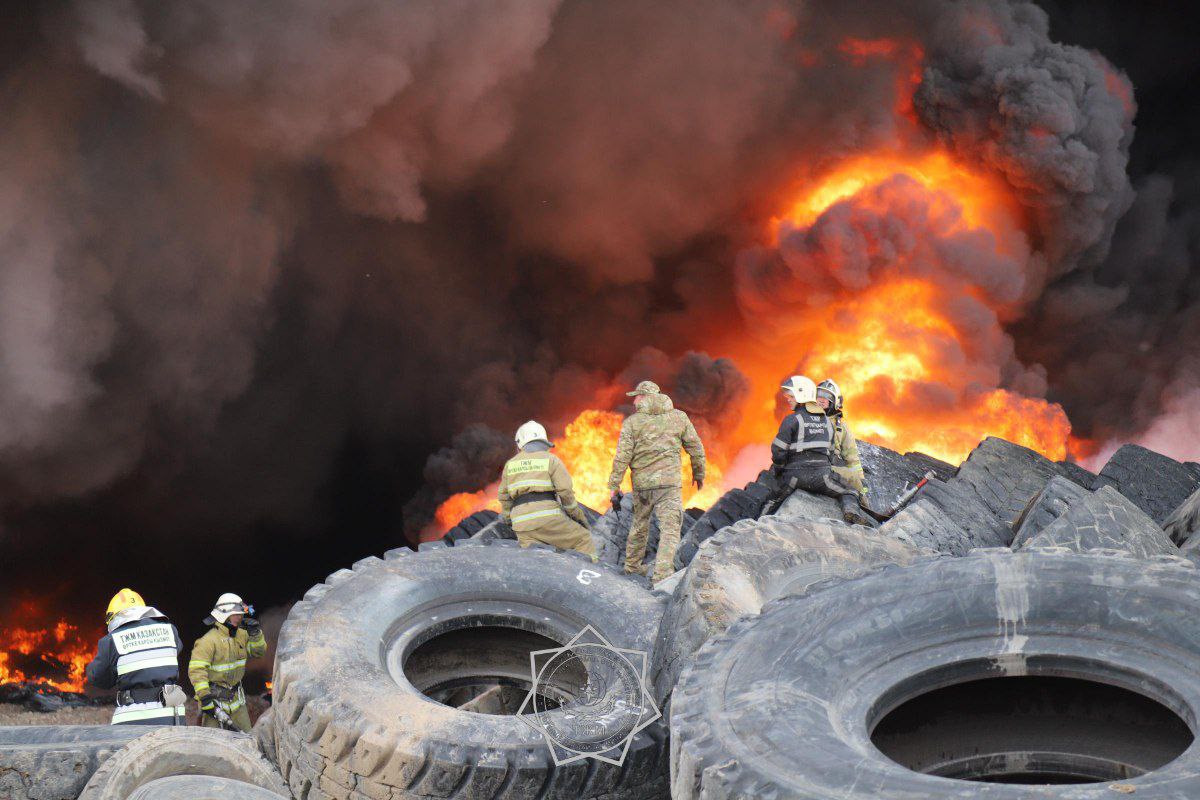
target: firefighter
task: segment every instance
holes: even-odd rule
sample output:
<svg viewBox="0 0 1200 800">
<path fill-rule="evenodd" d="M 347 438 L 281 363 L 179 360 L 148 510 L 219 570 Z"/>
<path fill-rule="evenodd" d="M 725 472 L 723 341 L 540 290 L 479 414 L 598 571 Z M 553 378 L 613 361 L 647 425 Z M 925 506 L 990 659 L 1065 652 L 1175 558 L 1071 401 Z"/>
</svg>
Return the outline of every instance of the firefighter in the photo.
<svg viewBox="0 0 1200 800">
<path fill-rule="evenodd" d="M 838 385 L 831 379 L 826 379 L 817 384 L 817 403 L 834 422 L 833 463 L 833 470 L 859 492 L 860 498 L 865 500 L 868 490 L 856 439 L 845 421 L 843 412 L 844 398 Z"/>
<path fill-rule="evenodd" d="M 513 527 L 522 548 L 538 541 L 558 548 L 576 550 L 597 560 L 588 522 L 575 498 L 571 476 L 562 461 L 549 450 L 553 447 L 543 426 L 531 419 L 516 430 L 515 441 L 519 452 L 507 461 L 502 470 L 498 493 L 503 521 Z"/>
<path fill-rule="evenodd" d="M 179 687 L 179 656 L 184 646 L 176 627 L 156 608 L 148 607 L 137 592 L 124 587 L 110 600 L 105 617 L 108 632 L 98 643 L 96 655 L 86 667 L 88 683 L 102 689 L 116 689 L 116 707 L 112 719 L 112 725 L 186 725 L 184 706 L 187 694 Z"/>
<path fill-rule="evenodd" d="M 662 393 L 657 384 L 649 380 L 640 382 L 628 396 L 634 396 L 635 413 L 624 419 L 608 484 L 614 507 L 621 501 L 620 486 L 627 468 L 631 474 L 633 493 L 633 519 L 626 544 L 625 573 L 645 575 L 642 563 L 647 545 L 651 514 L 658 519 L 659 541 L 652 580 L 657 583 L 674 573 L 674 555 L 679 543 L 682 517 L 682 469 L 681 450 L 686 450 L 691 460 L 692 479 L 698 491 L 703 486 L 706 464 L 704 447 L 686 412 L 674 408 L 670 397 Z"/>
<path fill-rule="evenodd" d="M 773 470 L 780 479 L 781 489 L 771 507 L 776 508 L 797 489 L 838 498 L 845 521 L 870 526 L 873 520 L 860 507 L 858 489 L 833 469 L 835 424 L 818 402 L 817 388 L 812 380 L 804 376 L 791 376 L 781 387 L 793 410 L 781 423 L 777 436 L 771 446 Z"/>
<path fill-rule="evenodd" d="M 237 594 L 225 593 L 218 598 L 210 614 L 203 622 L 210 628 L 194 645 L 187 670 L 200 708 L 202 726 L 233 729 L 249 732 L 251 727 L 242 681 L 248 659 L 262 657 L 266 651 L 266 642 L 259 621 L 253 617 L 253 610 Z"/>
</svg>

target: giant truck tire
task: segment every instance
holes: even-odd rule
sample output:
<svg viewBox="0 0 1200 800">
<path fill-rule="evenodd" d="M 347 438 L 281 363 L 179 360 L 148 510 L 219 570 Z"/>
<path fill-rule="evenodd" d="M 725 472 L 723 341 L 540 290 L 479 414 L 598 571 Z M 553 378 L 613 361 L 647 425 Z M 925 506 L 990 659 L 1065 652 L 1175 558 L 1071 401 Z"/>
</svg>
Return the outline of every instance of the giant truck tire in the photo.
<svg viewBox="0 0 1200 800">
<path fill-rule="evenodd" d="M 1049 480 L 1038 495 L 1031 500 L 1013 525 L 1015 534 L 1011 546 L 1013 550 L 1019 549 L 1053 522 L 1065 514 L 1071 504 L 1087 496 L 1090 492 L 1079 484 L 1065 477 L 1057 476 Z"/>
<path fill-rule="evenodd" d="M 1125 551 L 1137 557 L 1146 558 L 1158 555 L 1180 555 L 1180 551 L 1163 530 L 1141 510 L 1111 487 L 1105 486 L 1094 492 L 1087 492 L 1069 505 L 1063 514 L 1022 545 L 1024 547 L 1061 547 L 1077 552 L 1098 549 L 1113 549 Z"/>
<path fill-rule="evenodd" d="M 128 800 L 290 800 L 290 795 L 281 795 L 275 792 L 228 778 L 192 776 L 173 776 L 152 781 L 140 787 L 128 796 Z"/>
<path fill-rule="evenodd" d="M 864 471 L 864 480 L 868 492 L 862 503 L 877 515 L 887 513 L 907 487 L 919 481 L 924 473 L 920 472 L 912 460 L 899 453 L 888 448 L 860 440 L 858 448 Z"/>
<path fill-rule="evenodd" d="M 986 437 L 967 457 L 952 480 L 972 487 L 981 501 L 1003 525 L 1010 530 L 1031 499 L 1035 497 L 1049 480 L 1063 472 L 1059 465 L 1032 450 L 996 437 Z"/>
<path fill-rule="evenodd" d="M 135 726 L 48 726 L 0 726 L 0 798 L 35 798 L 39 800 L 75 800 L 93 774 L 101 764 L 127 744 L 145 733 L 149 729 Z"/>
<path fill-rule="evenodd" d="M 904 454 L 905 458 L 911 463 L 919 474 L 923 476 L 927 471 L 932 471 L 935 477 L 943 481 L 947 481 L 957 473 L 957 467 L 927 454 L 915 451 L 911 451 Z"/>
<path fill-rule="evenodd" d="M 1200 489 L 1197 489 L 1167 517 L 1163 524 L 1164 532 L 1177 544 L 1181 546 L 1192 541 L 1196 534 L 1200 532 Z"/>
<path fill-rule="evenodd" d="M 464 518 L 442 536 L 442 542 L 448 546 L 454 546 L 457 542 L 468 539 L 478 534 L 481 530 L 498 521 L 500 516 L 498 511 L 487 509 L 472 513 Z"/>
<path fill-rule="evenodd" d="M 263 755 L 273 764 L 277 764 L 278 760 L 275 748 L 275 740 L 274 721 L 275 715 L 274 708 L 270 707 L 262 714 L 254 724 L 251 732 Z"/>
<path fill-rule="evenodd" d="M 705 641 L 725 631 L 734 621 L 744 616 L 758 614 L 765 603 L 780 597 L 806 594 L 816 585 L 833 577 L 848 577 L 883 563 L 908 564 L 923 554 L 909 545 L 839 522 L 820 522 L 769 516 L 754 520 L 743 520 L 721 531 L 704 543 L 669 600 L 660 631 L 660 652 L 655 678 L 656 694 L 667 697 L 681 673 Z"/>
<path fill-rule="evenodd" d="M 358 562 L 311 589 L 292 610 L 280 633 L 274 675 L 277 750 L 281 768 L 296 798 L 425 797 L 462 798 L 650 798 L 666 796 L 665 725 L 658 723 L 636 734 L 622 766 L 585 759 L 556 766 L 544 738 L 514 713 L 530 687 L 530 652 L 565 645 L 588 625 L 616 647 L 651 652 L 665 602 L 634 581 L 581 555 L 535 545 L 522 549 L 513 542 L 465 541 L 452 548 L 430 548 L 418 554 L 403 548 Z M 568 701 L 581 686 L 567 682 L 539 688 L 539 695 Z"/>
<path fill-rule="evenodd" d="M 79 800 L 128 800 L 140 787 L 162 778 L 184 775 L 222 777 L 287 796 L 288 790 L 276 768 L 265 759 L 253 737 L 249 735 L 214 729 L 194 727 L 165 727 L 155 729 L 133 740 L 107 760 L 94 773 L 79 796 Z"/>
<path fill-rule="evenodd" d="M 692 524 L 682 538 L 675 554 L 675 569 L 683 569 L 691 562 L 701 544 L 721 529 L 742 519 L 757 518 L 765 505 L 778 489 L 778 483 L 769 471 L 762 471 L 756 480 L 749 483 L 743 488 L 730 490 L 721 497 Z"/>
<path fill-rule="evenodd" d="M 945 482 L 932 478 L 913 500 L 880 527 L 880 533 L 921 548 L 952 555 L 964 555 L 973 548 L 1008 546 L 1013 538 L 1012 530 L 997 519 L 990 509 L 981 501 L 973 488 L 955 478 Z"/>
<path fill-rule="evenodd" d="M 1200 465 L 1180 462 L 1137 445 L 1127 444 L 1117 450 L 1102 469 L 1094 486 L 1111 485 L 1146 513 L 1158 524 L 1163 524 L 1166 519 L 1190 494 L 1200 488 Z"/>
<path fill-rule="evenodd" d="M 672 798 L 880 799 L 1091 800 L 1129 795 L 1144 800 L 1200 798 L 1200 755 L 1190 727 L 1200 716 L 1200 583 L 1190 562 L 1172 556 L 1142 561 L 1120 554 L 995 549 L 882 570 L 803 597 L 782 598 L 705 644 L 675 689 L 672 712 Z"/>
</svg>

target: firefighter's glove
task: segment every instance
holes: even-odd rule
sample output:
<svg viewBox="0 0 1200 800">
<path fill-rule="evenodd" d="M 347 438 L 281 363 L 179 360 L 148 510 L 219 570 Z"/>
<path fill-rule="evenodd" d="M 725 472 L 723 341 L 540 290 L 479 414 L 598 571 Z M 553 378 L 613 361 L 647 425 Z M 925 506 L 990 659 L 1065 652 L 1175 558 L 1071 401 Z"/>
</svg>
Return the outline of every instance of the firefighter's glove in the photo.
<svg viewBox="0 0 1200 800">
<path fill-rule="evenodd" d="M 247 633 L 250 638 L 254 638 L 261 634 L 262 628 L 260 621 L 252 617 L 247 616 L 242 619 L 241 626 Z"/>
</svg>

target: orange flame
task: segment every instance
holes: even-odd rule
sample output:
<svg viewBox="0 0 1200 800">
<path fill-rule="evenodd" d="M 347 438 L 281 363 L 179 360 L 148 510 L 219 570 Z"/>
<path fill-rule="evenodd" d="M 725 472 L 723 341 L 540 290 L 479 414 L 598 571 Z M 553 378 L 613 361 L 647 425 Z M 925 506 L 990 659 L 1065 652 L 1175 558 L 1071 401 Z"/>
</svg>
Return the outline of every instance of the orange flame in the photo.
<svg viewBox="0 0 1200 800">
<path fill-rule="evenodd" d="M 85 684 L 85 669 L 92 656 L 92 646 L 82 638 L 77 627 L 61 619 L 55 626 L 43 629 L 9 628 L 0 629 L 0 684 L 12 682 L 30 682 L 64 691 L 82 692 Z"/>
<path fill-rule="evenodd" d="M 1061 407 L 1040 399 L 1023 397 L 998 387 L 998 368 L 988 359 L 967 356 L 986 334 L 1002 339 L 1000 321 L 1013 313 L 1019 298 L 1001 301 L 964 279 L 947 286 L 917 268 L 884 270 L 854 291 L 832 285 L 821 302 L 808 302 L 799 314 L 776 309 L 770 323 L 781 346 L 767 363 L 760 354 L 762 347 L 740 342 L 738 364 L 749 369 L 760 402 L 739 430 L 740 439 L 764 441 L 770 435 L 779 380 L 790 364 L 816 380 L 829 377 L 838 382 L 846 398 L 846 419 L 858 436 L 900 451 L 918 450 L 958 464 L 984 436 L 995 435 L 1035 449 L 1056 460 L 1066 457 L 1070 426 Z M 904 214 L 908 202 L 937 214 L 945 237 L 986 228 L 996 253 L 1022 259 L 1025 245 L 1018 211 L 1001 184 L 958 163 L 942 151 L 913 156 L 896 153 L 866 155 L 852 159 L 803 192 L 770 227 L 773 238 L 810 226 L 832 207 L 843 201 L 886 214 Z M 970 304 L 991 317 L 988 330 L 968 330 L 947 310 Z M 836 241 L 822 252 L 834 274 L 842 267 Z M 908 180 L 891 193 L 876 194 L 869 191 L 900 175 Z M 899 208 L 874 208 L 872 204 L 895 203 Z M 902 257 L 870 253 L 881 261 Z"/>
<path fill-rule="evenodd" d="M 602 513 L 609 508 L 608 481 L 623 419 L 620 413 L 591 409 L 582 412 L 566 426 L 563 435 L 555 440 L 555 452 L 570 472 L 577 501 Z M 706 486 L 698 492 L 691 483 L 691 463 L 687 453 L 683 453 L 682 479 L 684 483 L 683 498 L 687 506 L 705 508 L 709 507 L 722 493 L 722 468 L 726 460 L 720 452 L 713 452 L 711 448 L 706 454 L 707 466 Z M 437 527 L 444 532 L 468 515 L 484 508 L 499 510 L 495 485 L 479 492 L 454 494 L 439 506 L 435 515 Z M 622 491 L 630 491 L 630 478 L 627 472 L 622 483 Z"/>
<path fill-rule="evenodd" d="M 466 492 L 454 494 L 440 505 L 435 514 L 435 522 L 438 530 L 444 533 L 457 524 L 460 520 L 479 511 L 487 509 L 499 511 L 500 507 L 493 487 L 476 492 Z"/>
</svg>

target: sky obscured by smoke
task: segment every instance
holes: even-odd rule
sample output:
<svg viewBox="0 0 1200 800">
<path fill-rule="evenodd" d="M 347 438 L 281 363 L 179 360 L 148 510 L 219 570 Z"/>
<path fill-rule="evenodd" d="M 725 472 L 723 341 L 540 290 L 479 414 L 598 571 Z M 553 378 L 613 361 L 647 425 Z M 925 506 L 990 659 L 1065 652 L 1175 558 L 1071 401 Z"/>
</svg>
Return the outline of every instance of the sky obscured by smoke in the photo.
<svg viewBox="0 0 1200 800">
<path fill-rule="evenodd" d="M 1194 60 L 1179 69 L 1195 77 L 1194 55 L 1165 21 L 1141 34 L 1157 46 L 1123 44 L 1124 11 L 998 2 L 839 3 L 511 0 L 300 2 L 78 0 L 27 6 L 15 12 L 0 47 L 0 444 L 0 545 L 20 557 L 46 559 L 65 548 L 100 566 L 98 585 L 182 559 L 233 563 L 231 578 L 251 579 L 254 563 L 288 550 L 306 580 L 349 540 L 370 553 L 410 528 L 447 492 L 478 487 L 503 454 L 515 425 L 534 416 L 556 425 L 614 382 L 654 377 L 713 431 L 728 425 L 728 401 L 746 390 L 737 366 L 704 349 L 716 334 L 754 326 L 738 264 L 793 185 L 846 155 L 897 142 L 896 83 L 916 62 L 921 80 L 912 108 L 928 136 L 1008 181 L 1030 222 L 1019 263 L 955 262 L 1006 309 L 986 327 L 985 362 L 999 370 L 1005 387 L 1063 403 L 1078 433 L 1102 441 L 1144 440 L 1179 458 L 1200 457 L 1196 402 L 1200 327 L 1195 140 L 1158 131 L 1175 123 L 1156 91 L 1179 92 L 1180 75 L 1150 62 L 1168 51 Z M 923 60 L 846 58 L 841 42 L 886 36 L 920 43 Z M 1139 152 L 1145 95 L 1151 97 L 1153 154 Z"/>
</svg>

